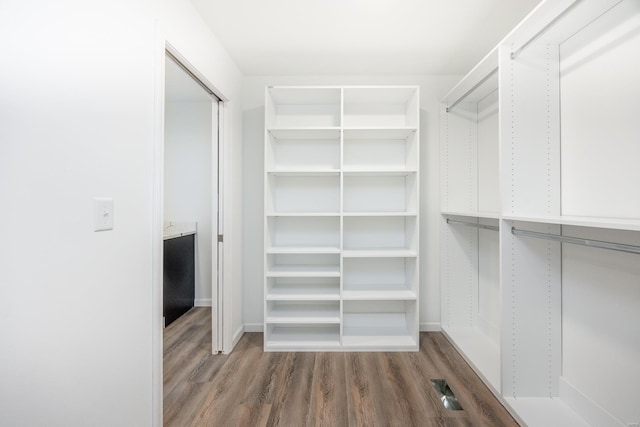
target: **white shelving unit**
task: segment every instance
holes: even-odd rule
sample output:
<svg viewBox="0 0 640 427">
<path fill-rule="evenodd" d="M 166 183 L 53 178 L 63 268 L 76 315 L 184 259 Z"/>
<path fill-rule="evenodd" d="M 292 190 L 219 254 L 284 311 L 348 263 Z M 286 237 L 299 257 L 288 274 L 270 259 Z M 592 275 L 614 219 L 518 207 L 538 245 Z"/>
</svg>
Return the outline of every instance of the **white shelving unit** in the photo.
<svg viewBox="0 0 640 427">
<path fill-rule="evenodd" d="M 640 200 L 637 189 L 640 179 L 637 161 L 640 157 L 640 56 L 640 2 L 629 0 L 544 1 L 444 98 L 441 119 L 441 283 L 443 331 L 498 397 L 522 423 L 531 426 L 630 426 L 640 422 L 640 364 Z M 601 249 L 598 242 L 612 243 L 615 250 Z"/>
<path fill-rule="evenodd" d="M 389 86 L 385 87 L 270 87 L 266 89 L 265 140 L 265 351 L 416 351 L 418 347 L 418 236 L 419 95 L 417 87 Z"/>
</svg>

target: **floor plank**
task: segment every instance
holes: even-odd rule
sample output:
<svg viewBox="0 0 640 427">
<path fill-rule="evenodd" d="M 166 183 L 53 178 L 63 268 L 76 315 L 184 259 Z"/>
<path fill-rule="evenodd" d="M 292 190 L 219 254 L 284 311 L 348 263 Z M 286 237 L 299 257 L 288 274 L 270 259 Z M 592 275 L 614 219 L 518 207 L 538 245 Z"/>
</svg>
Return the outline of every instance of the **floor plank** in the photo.
<svg viewBox="0 0 640 427">
<path fill-rule="evenodd" d="M 391 352 L 313 353 L 263 352 L 263 334 L 246 332 L 230 355 L 211 355 L 211 325 L 210 308 L 199 307 L 193 309 L 167 327 L 164 334 L 164 422 L 166 426 L 283 426 L 312 426 L 325 427 L 374 426 L 423 427 L 514 426 L 518 425 L 441 333 L 421 333 L 420 352 Z M 432 379 L 446 379 L 463 406 L 463 411 L 450 411 L 445 409 L 431 383 Z"/>
</svg>

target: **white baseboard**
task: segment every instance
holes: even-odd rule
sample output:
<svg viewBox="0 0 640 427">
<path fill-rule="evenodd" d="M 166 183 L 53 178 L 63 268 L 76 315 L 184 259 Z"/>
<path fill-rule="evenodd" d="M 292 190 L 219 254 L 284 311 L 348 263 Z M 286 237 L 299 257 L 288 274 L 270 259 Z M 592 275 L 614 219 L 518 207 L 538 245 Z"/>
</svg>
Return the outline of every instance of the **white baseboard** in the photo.
<svg viewBox="0 0 640 427">
<path fill-rule="evenodd" d="M 235 333 L 233 334 L 232 339 L 231 351 L 233 350 L 241 338 L 245 331 L 244 325 L 241 325 Z"/>
<path fill-rule="evenodd" d="M 563 377 L 559 377 L 559 396 L 561 400 L 581 417 L 590 425 L 606 427 L 622 427 L 627 425 L 615 417 L 610 413 L 576 388 Z"/>
<path fill-rule="evenodd" d="M 264 327 L 263 323 L 246 323 L 244 326 L 244 331 L 247 332 L 263 332 Z"/>
<path fill-rule="evenodd" d="M 195 299 L 194 302 L 194 306 L 197 307 L 210 307 L 212 306 L 212 302 L 211 298 L 206 298 L 204 299 Z"/>
<path fill-rule="evenodd" d="M 420 323 L 419 328 L 420 332 L 442 332 L 441 323 L 437 322 L 423 322 L 425 323 Z"/>
</svg>

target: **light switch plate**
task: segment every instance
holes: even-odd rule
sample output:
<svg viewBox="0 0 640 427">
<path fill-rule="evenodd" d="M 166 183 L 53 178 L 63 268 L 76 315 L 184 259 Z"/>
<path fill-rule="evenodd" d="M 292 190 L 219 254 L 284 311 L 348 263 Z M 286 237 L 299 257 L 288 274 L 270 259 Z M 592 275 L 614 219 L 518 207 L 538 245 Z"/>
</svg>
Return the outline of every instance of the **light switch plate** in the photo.
<svg viewBox="0 0 640 427">
<path fill-rule="evenodd" d="M 94 198 L 94 231 L 104 231 L 113 229 L 114 211 L 112 198 Z"/>
</svg>

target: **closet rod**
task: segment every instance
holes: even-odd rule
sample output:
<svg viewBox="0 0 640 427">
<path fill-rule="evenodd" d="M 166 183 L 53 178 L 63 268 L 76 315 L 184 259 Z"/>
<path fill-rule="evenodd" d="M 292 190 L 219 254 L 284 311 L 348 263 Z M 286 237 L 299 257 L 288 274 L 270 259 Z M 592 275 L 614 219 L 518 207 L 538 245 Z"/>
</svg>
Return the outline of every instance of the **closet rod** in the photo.
<svg viewBox="0 0 640 427">
<path fill-rule="evenodd" d="M 450 223 L 455 224 L 459 224 L 468 226 L 478 228 L 496 231 L 500 231 L 498 226 L 494 226 L 476 223 L 454 220 L 447 218 L 446 222 L 447 222 L 448 225 Z"/>
<path fill-rule="evenodd" d="M 564 236 L 516 229 L 512 228 L 511 230 L 513 235 L 518 235 L 561 242 L 562 243 L 567 243 L 586 246 L 619 251 L 636 254 L 640 254 L 640 246 L 631 245 L 602 241 Z"/>
<path fill-rule="evenodd" d="M 517 56 L 533 42 L 536 40 L 543 34 L 574 7 L 581 0 L 574 0 L 574 2 L 570 5 L 552 20 L 541 29 L 533 36 L 529 39 L 516 50 L 511 52 L 510 57 L 513 60 L 517 58 Z"/>
<path fill-rule="evenodd" d="M 476 84 L 446 108 L 446 112 L 449 112 L 459 103 L 472 93 L 479 87 L 495 74 L 498 70 L 498 68 L 495 68 L 491 71 Z"/>
</svg>

